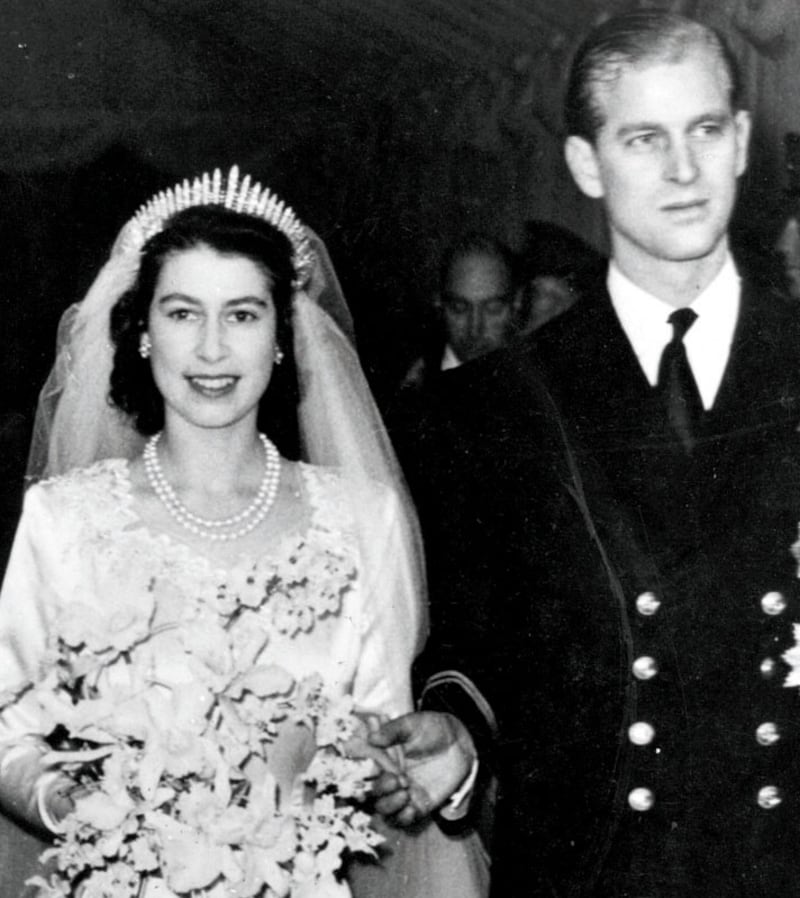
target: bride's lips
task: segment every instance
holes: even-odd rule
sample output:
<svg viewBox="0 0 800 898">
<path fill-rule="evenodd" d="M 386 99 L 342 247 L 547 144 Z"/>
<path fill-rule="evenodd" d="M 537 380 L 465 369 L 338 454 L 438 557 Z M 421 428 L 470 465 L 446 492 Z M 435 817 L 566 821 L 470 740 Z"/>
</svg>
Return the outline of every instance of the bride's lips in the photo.
<svg viewBox="0 0 800 898">
<path fill-rule="evenodd" d="M 187 375 L 186 379 L 192 389 L 203 396 L 209 398 L 218 398 L 227 395 L 233 391 L 239 379 L 237 376 L 229 375 L 207 376 L 209 375 Z"/>
</svg>

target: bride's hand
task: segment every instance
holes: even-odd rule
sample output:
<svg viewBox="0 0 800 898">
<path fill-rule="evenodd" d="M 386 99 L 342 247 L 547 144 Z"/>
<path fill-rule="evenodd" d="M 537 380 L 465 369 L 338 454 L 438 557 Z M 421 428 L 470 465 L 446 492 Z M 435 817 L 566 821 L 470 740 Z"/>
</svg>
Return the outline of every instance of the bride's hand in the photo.
<svg viewBox="0 0 800 898">
<path fill-rule="evenodd" d="M 392 822 L 401 826 L 408 826 L 429 816 L 440 808 L 466 780 L 476 756 L 474 745 L 464 725 L 452 714 L 433 712 L 414 712 L 388 722 L 370 736 L 372 745 L 387 749 L 394 747 L 402 748 L 405 756 L 404 771 L 400 776 L 387 770 L 379 776 L 373 785 L 373 794 L 376 798 L 376 810 Z"/>
<path fill-rule="evenodd" d="M 386 773 L 396 776 L 402 776 L 403 758 L 402 748 L 398 746 L 382 747 L 372 743 L 371 738 L 372 734 L 377 733 L 382 725 L 388 721 L 388 716 L 365 711 L 360 711 L 355 713 L 363 726 L 345 743 L 345 750 L 348 757 L 356 759 L 372 759 L 377 768 L 376 775 L 382 775 Z"/>
</svg>

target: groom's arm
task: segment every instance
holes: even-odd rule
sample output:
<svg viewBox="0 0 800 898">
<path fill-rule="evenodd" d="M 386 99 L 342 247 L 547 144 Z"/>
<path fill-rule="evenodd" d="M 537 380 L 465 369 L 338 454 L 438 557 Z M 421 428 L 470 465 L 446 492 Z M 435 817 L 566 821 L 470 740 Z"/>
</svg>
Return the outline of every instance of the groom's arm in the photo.
<svg viewBox="0 0 800 898">
<path fill-rule="evenodd" d="M 478 798 L 493 767 L 496 720 L 489 702 L 475 682 L 485 681 L 493 666 L 482 624 L 496 584 L 493 580 L 493 536 L 483 527 L 487 516 L 478 506 L 486 501 L 486 482 L 480 471 L 481 462 L 472 445 L 474 437 L 468 426 L 474 395 L 467 378 L 444 376 L 439 391 L 429 394 L 425 415 L 417 422 L 414 434 L 402 440 L 405 467 L 420 514 L 428 564 L 431 634 L 424 652 L 415 665 L 414 675 L 419 711 L 384 726 L 376 744 L 402 744 L 410 761 L 411 781 L 386 775 L 375 786 L 378 810 L 404 825 L 432 812 L 472 820 Z"/>
</svg>

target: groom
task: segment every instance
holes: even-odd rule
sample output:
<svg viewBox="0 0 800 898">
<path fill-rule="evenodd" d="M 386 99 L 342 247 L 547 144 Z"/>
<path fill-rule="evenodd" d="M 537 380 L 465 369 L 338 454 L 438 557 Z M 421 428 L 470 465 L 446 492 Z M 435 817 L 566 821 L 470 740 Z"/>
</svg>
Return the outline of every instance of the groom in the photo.
<svg viewBox="0 0 800 898">
<path fill-rule="evenodd" d="M 501 896 L 628 896 L 638 898 L 800 896 L 800 695 L 783 685 L 788 669 L 783 659 L 800 613 L 795 542 L 800 511 L 800 323 L 794 310 L 765 281 L 738 269 L 726 236 L 739 178 L 746 166 L 751 118 L 741 109 L 735 64 L 715 31 L 680 16 L 651 10 L 611 19 L 589 35 L 574 60 L 566 100 L 566 160 L 580 190 L 605 205 L 613 254 L 608 269 L 576 306 L 527 342 L 449 374 L 419 440 L 418 495 L 430 562 L 433 629 L 428 657 L 440 665 L 423 698 L 432 709 L 390 722 L 376 741 L 405 744 L 409 776 L 380 778 L 378 808 L 403 825 L 444 804 L 478 757 L 471 809 L 480 806 L 483 778 L 495 774 L 500 786 L 492 845 L 494 894 Z"/>
</svg>

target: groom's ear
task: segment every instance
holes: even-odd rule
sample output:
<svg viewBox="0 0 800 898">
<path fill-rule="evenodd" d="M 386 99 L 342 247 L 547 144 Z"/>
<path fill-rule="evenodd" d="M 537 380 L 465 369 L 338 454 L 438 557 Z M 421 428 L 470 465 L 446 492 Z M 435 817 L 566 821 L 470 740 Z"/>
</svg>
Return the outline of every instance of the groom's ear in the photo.
<svg viewBox="0 0 800 898">
<path fill-rule="evenodd" d="M 566 139 L 564 147 L 565 160 L 574 180 L 582 192 L 593 199 L 601 198 L 605 192 L 602 176 L 595 148 L 593 144 L 585 138 L 575 135 L 571 135 Z"/>
</svg>

